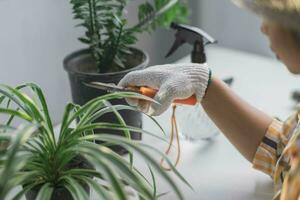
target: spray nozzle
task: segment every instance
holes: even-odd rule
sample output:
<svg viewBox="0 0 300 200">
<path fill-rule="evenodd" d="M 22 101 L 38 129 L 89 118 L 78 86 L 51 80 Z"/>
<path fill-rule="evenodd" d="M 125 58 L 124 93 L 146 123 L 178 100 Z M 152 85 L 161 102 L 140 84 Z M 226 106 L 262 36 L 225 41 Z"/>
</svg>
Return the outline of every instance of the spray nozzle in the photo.
<svg viewBox="0 0 300 200">
<path fill-rule="evenodd" d="M 201 29 L 197 27 L 181 24 L 171 23 L 171 28 L 176 30 L 176 34 L 175 35 L 176 39 L 171 48 L 167 54 L 166 57 L 168 57 L 174 53 L 182 44 L 187 43 L 194 46 L 194 52 L 198 52 L 200 56 L 201 52 L 204 56 L 204 46 L 208 44 L 216 43 L 217 41 L 211 36 L 207 33 Z M 199 60 L 195 59 L 194 61 L 200 63 L 204 62 L 206 60 Z"/>
</svg>

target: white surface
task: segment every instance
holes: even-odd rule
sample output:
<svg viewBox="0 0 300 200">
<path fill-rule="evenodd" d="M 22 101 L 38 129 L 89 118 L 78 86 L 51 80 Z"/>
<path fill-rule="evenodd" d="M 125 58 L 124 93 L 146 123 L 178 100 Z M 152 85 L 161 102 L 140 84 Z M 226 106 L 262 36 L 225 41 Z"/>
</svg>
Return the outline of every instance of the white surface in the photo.
<svg viewBox="0 0 300 200">
<path fill-rule="evenodd" d="M 205 199 L 210 200 L 215 200 L 219 199 L 228 200 L 251 200 L 255 199 L 260 200 L 272 199 L 273 193 L 273 189 L 272 180 L 266 175 L 251 168 L 251 164 L 242 157 L 227 140 L 222 134 L 211 141 L 203 141 L 195 143 L 191 143 L 187 141 L 182 141 L 182 158 L 180 163 L 178 169 L 194 188 L 194 192 L 179 181 L 180 186 L 186 199 L 191 200 Z M 294 76 L 285 70 L 284 66 L 277 61 L 253 55 L 221 48 L 217 47 L 208 48 L 208 52 L 209 63 L 213 70 L 213 73 L 222 77 L 233 75 L 235 79 L 233 89 L 241 96 L 254 105 L 273 115 L 279 116 L 283 118 L 292 112 L 293 102 L 290 98 L 290 91 L 297 87 L 299 80 Z M 170 111 L 157 118 L 157 119 L 167 132 L 170 127 Z M 166 148 L 166 144 L 149 137 L 145 136 L 143 142 L 153 145 L 158 149 L 162 150 Z M 152 132 L 161 133 L 150 120 L 144 119 L 144 128 Z M 159 188 L 161 192 L 169 191 L 163 183 L 159 183 Z M 141 160 L 136 160 L 137 166 L 142 166 L 142 170 L 146 172 L 145 166 Z M 174 199 L 173 195 L 171 194 L 161 199 Z M 180 62 L 187 62 L 190 58 L 185 58 Z"/>
</svg>

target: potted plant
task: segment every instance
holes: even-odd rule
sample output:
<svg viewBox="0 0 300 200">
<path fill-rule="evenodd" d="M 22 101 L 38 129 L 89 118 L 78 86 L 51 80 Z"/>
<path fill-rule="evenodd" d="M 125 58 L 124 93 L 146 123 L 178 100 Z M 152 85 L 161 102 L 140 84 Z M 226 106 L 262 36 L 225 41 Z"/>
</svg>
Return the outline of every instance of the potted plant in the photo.
<svg viewBox="0 0 300 200">
<path fill-rule="evenodd" d="M 143 69 L 147 66 L 149 59 L 147 53 L 132 46 L 138 41 L 137 37 L 141 32 L 154 30 L 157 26 L 168 26 L 173 21 L 184 21 L 187 14 L 187 9 L 185 3 L 174 0 L 153 0 L 153 5 L 146 1 L 138 6 L 138 14 L 139 24 L 128 28 L 127 20 L 123 15 L 126 6 L 128 2 L 127 0 L 70 0 L 73 7 L 74 19 L 81 21 L 79 25 L 86 30 L 85 35 L 78 39 L 89 47 L 72 53 L 64 59 L 64 69 L 68 72 L 71 88 L 73 100 L 76 104 L 83 105 L 88 101 L 98 96 L 105 94 L 106 92 L 87 87 L 84 82 L 99 81 L 109 83 L 118 83 L 125 74 L 133 70 Z M 129 126 L 142 127 L 141 114 L 127 110 L 120 112 Z M 99 119 L 101 121 L 113 122 L 117 120 L 113 114 L 108 114 Z M 131 133 L 131 139 L 141 139 L 140 133 Z M 112 104 L 126 104 L 123 99 L 112 101 Z M 110 131 L 110 133 L 117 134 L 122 134 L 118 131 Z M 116 149 L 120 154 L 125 153 L 119 148 Z"/>
<path fill-rule="evenodd" d="M 109 101 L 117 98 L 132 97 L 147 100 L 151 99 L 132 93 L 115 93 L 97 97 L 82 106 L 71 103 L 67 104 L 59 131 L 55 132 L 48 110 L 47 104 L 42 91 L 38 86 L 32 83 L 28 83 L 15 88 L 0 84 L 0 114 L 7 115 L 8 120 L 4 127 L 12 127 L 20 120 L 37 127 L 36 131 L 19 150 L 20 154 L 26 155 L 25 161 L 14 176 L 14 180 L 18 180 L 15 185 L 21 185 L 22 189 L 13 197 L 17 199 L 25 195 L 28 200 L 39 199 L 43 200 L 52 199 L 76 199 L 80 200 L 89 199 L 89 189 L 93 189 L 101 199 L 116 199 L 125 200 L 130 198 L 125 188 L 131 187 L 140 199 L 156 199 L 158 195 L 155 180 L 156 173 L 167 181 L 179 199 L 183 198 L 178 188 L 172 179 L 145 150 L 140 142 L 130 140 L 129 131 L 133 131 L 148 134 L 152 134 L 139 128 L 126 125 L 119 112 L 121 110 L 128 110 L 137 111 L 133 107 L 122 105 L 111 105 Z M 134 154 L 139 154 L 148 164 L 152 177 L 152 181 L 146 179 L 139 170 L 134 167 L 133 160 Z M 115 123 L 95 122 L 95 119 L 109 112 L 113 112 L 119 121 Z M 107 147 L 118 144 L 129 151 L 129 159 L 121 156 Z M 122 130 L 127 137 L 104 134 L 94 134 L 94 129 L 103 130 Z M 183 177 L 173 168 L 176 175 L 187 184 Z M 0 161 L 0 168 L 7 163 Z M 93 141 L 96 141 L 100 140 L 104 143 L 98 144 Z M 153 148 L 152 151 L 159 152 Z"/>
</svg>

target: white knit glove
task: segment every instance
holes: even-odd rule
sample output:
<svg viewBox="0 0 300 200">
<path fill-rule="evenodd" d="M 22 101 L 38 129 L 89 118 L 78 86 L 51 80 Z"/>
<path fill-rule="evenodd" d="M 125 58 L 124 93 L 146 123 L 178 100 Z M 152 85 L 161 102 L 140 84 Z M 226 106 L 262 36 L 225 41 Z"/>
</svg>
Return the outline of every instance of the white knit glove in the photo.
<svg viewBox="0 0 300 200">
<path fill-rule="evenodd" d="M 134 71 L 128 74 L 120 81 L 118 85 L 123 87 L 132 86 L 146 86 L 159 90 L 154 98 L 160 104 L 150 103 L 142 100 L 130 99 L 126 99 L 129 104 L 133 106 L 137 106 L 142 111 L 151 115 L 156 116 L 161 114 L 168 109 L 168 108 L 175 99 L 184 99 L 189 97 L 195 94 L 198 102 L 201 102 L 205 94 L 208 83 L 210 70 L 206 64 L 201 64 L 190 63 L 186 64 L 170 64 L 153 66 L 143 70 Z"/>
</svg>

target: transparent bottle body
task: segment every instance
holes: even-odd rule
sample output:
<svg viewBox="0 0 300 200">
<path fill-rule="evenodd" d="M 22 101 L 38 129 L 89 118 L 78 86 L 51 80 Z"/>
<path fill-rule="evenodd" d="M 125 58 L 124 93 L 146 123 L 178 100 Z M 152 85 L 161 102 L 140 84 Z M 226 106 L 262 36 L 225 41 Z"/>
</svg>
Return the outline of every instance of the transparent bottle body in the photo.
<svg viewBox="0 0 300 200">
<path fill-rule="evenodd" d="M 185 106 L 183 105 L 177 106 L 177 110 L 176 113 L 177 119 L 180 129 L 181 136 L 187 140 L 191 141 L 208 140 L 212 139 L 220 133 L 219 129 L 216 126 L 213 122 L 208 116 L 200 104 L 198 104 L 194 106 Z"/>
</svg>

